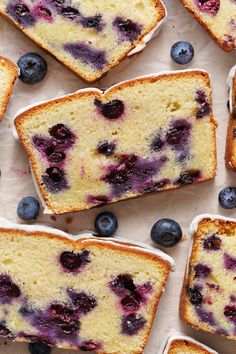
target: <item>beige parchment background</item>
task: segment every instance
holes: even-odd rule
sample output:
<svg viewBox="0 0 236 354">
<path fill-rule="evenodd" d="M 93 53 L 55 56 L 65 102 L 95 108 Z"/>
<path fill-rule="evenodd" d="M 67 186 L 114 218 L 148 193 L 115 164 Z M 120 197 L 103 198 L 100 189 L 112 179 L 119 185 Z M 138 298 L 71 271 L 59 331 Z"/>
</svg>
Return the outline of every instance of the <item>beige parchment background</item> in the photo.
<svg viewBox="0 0 236 354">
<path fill-rule="evenodd" d="M 138 76 L 165 70 L 182 69 L 171 61 L 169 53 L 171 45 L 178 40 L 189 40 L 195 48 L 195 58 L 187 68 L 202 68 L 210 71 L 214 92 L 214 112 L 219 124 L 217 134 L 218 156 L 218 168 L 216 180 L 196 186 L 190 186 L 183 189 L 149 196 L 135 200 L 127 201 L 97 209 L 64 216 L 58 216 L 53 220 L 48 216 L 43 216 L 42 211 L 37 222 L 50 225 L 75 234 L 84 229 L 92 229 L 95 215 L 104 210 L 112 211 L 117 215 L 119 222 L 118 235 L 143 242 L 150 243 L 150 230 L 154 222 L 160 218 L 167 217 L 173 218 L 181 224 L 186 236 L 174 249 L 168 251 L 176 261 L 176 269 L 170 276 L 167 288 L 160 304 L 150 340 L 145 352 L 147 354 L 156 354 L 164 337 L 173 330 L 181 330 L 185 333 L 191 335 L 209 345 L 223 354 L 236 354 L 236 342 L 198 332 L 181 323 L 178 316 L 178 309 L 179 297 L 190 241 L 188 233 L 188 227 L 193 217 L 201 213 L 216 213 L 228 216 L 236 216 L 236 211 L 227 211 L 220 208 L 217 200 L 220 189 L 228 185 L 236 185 L 236 175 L 226 170 L 224 164 L 225 139 L 228 116 L 226 105 L 227 99 L 226 78 L 229 70 L 236 62 L 236 53 L 225 53 L 212 42 L 207 34 L 183 7 L 178 0 L 164 0 L 169 12 L 169 17 L 159 36 L 151 41 L 143 53 L 126 60 L 95 85 L 100 88 L 105 88 L 117 82 Z M 14 141 L 11 135 L 10 122 L 17 110 L 29 104 L 74 91 L 89 86 L 68 71 L 51 57 L 44 53 L 4 20 L 0 19 L 0 54 L 8 57 L 15 61 L 26 52 L 35 51 L 42 54 L 48 62 L 48 75 L 42 83 L 32 87 L 23 84 L 18 80 L 9 106 L 4 119 L 0 126 L 0 167 L 1 171 L 0 186 L 0 216 L 15 222 L 22 222 L 17 218 L 16 211 L 17 203 L 23 196 L 36 194 L 31 177 L 26 156 L 20 144 Z M 28 354 L 26 344 L 14 344 L 0 339 L 0 354 Z M 74 354 L 74 351 L 66 351 L 53 349 L 53 354 Z"/>
</svg>

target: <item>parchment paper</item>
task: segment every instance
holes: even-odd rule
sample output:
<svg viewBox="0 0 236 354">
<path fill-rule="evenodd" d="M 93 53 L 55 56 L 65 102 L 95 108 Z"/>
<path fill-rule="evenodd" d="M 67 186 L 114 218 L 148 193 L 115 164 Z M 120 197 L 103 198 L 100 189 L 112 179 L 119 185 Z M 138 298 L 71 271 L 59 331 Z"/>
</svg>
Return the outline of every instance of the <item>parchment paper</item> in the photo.
<svg viewBox="0 0 236 354">
<path fill-rule="evenodd" d="M 143 242 L 150 243 L 150 231 L 154 222 L 163 217 L 173 218 L 181 224 L 186 236 L 176 247 L 168 252 L 174 257 L 176 264 L 176 271 L 171 273 L 166 291 L 161 301 L 148 345 L 145 354 L 156 354 L 164 337 L 173 330 L 181 330 L 217 350 L 222 354 L 236 354 L 236 342 L 230 341 L 223 338 L 198 332 L 182 324 L 179 319 L 178 310 L 179 298 L 190 241 L 188 233 L 188 227 L 193 217 L 201 213 L 217 213 L 229 216 L 236 216 L 235 210 L 227 211 L 220 208 L 217 200 L 219 191 L 225 186 L 236 185 L 236 175 L 226 170 L 224 164 L 225 138 L 228 118 L 228 114 L 226 106 L 227 100 L 226 78 L 229 70 L 236 62 L 236 53 L 225 53 L 213 43 L 209 36 L 183 7 L 178 0 L 165 0 L 169 13 L 168 21 L 164 26 L 159 36 L 152 40 L 142 53 L 126 60 L 95 85 L 100 88 L 105 88 L 117 82 L 138 76 L 164 70 L 183 69 L 170 60 L 170 48 L 173 43 L 179 40 L 189 40 L 195 48 L 195 58 L 187 68 L 202 68 L 210 71 L 214 92 L 214 112 L 219 124 L 217 134 L 218 156 L 218 168 L 216 180 L 196 186 L 190 186 L 179 190 L 158 194 L 107 206 L 102 208 L 63 216 L 58 216 L 53 219 L 41 213 L 38 222 L 51 225 L 71 233 L 77 233 L 83 229 L 92 229 L 96 214 L 104 210 L 109 210 L 117 215 L 119 222 L 118 235 Z M 18 110 L 26 105 L 67 93 L 89 86 L 68 71 L 52 57 L 43 52 L 3 19 L 0 19 L 0 53 L 16 61 L 23 54 L 32 51 L 43 54 L 48 63 L 48 73 L 45 80 L 41 83 L 32 87 L 25 85 L 18 80 L 9 106 L 4 119 L 0 127 L 0 167 L 1 171 L 0 186 L 0 216 L 7 218 L 12 221 L 21 223 L 16 214 L 16 208 L 19 200 L 26 195 L 37 196 L 32 181 L 26 156 L 21 145 L 13 140 L 10 127 L 11 119 Z M 28 354 L 27 344 L 14 344 L 4 340 L 0 340 L 0 354 Z M 74 351 L 66 351 L 53 349 L 53 354 L 74 354 Z"/>
</svg>

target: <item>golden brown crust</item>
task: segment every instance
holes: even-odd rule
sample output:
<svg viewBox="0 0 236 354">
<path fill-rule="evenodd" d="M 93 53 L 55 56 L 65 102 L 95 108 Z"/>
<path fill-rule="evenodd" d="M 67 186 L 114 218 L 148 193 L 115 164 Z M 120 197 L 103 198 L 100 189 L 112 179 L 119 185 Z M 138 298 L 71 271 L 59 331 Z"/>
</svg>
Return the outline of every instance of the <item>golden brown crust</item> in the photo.
<svg viewBox="0 0 236 354">
<path fill-rule="evenodd" d="M 227 134 L 226 142 L 226 146 L 225 159 L 226 167 L 236 172 L 236 74 L 233 79 L 232 92 L 232 112 L 230 112 L 229 119 Z"/>
<path fill-rule="evenodd" d="M 210 79 L 208 73 L 200 70 L 193 70 L 195 71 L 175 72 L 171 74 L 163 74 L 156 76 L 150 76 L 138 78 L 129 81 L 123 82 L 110 88 L 102 94 L 92 90 L 90 91 L 79 91 L 75 93 L 39 104 L 18 115 L 15 120 L 15 125 L 20 139 L 23 144 L 29 158 L 33 171 L 36 170 L 36 163 L 32 152 L 26 143 L 23 132 L 21 130 L 21 125 L 33 113 L 51 106 L 52 105 L 59 105 L 77 98 L 86 97 L 90 96 L 104 100 L 109 100 L 109 97 L 116 91 L 122 90 L 122 88 L 134 86 L 138 84 L 149 83 L 154 83 L 163 79 L 164 78 L 171 80 L 173 80 L 183 76 L 195 77 L 202 76 L 207 86 L 210 87 L 210 105 L 212 108 L 212 91 L 210 83 Z M 46 206 L 56 214 L 62 214 L 80 211 L 86 209 L 74 208 L 69 210 L 60 208 L 61 209 L 54 208 L 50 203 L 49 199 L 42 186 L 39 178 L 35 173 L 34 176 L 40 192 L 45 202 Z M 214 151 L 214 169 L 212 173 L 205 177 L 205 179 L 197 183 L 205 182 L 215 177 L 216 173 L 216 161 L 217 159 L 216 144 L 215 142 Z M 212 132 L 214 137 L 214 141 L 216 141 L 216 130 L 217 124 L 211 111 L 210 118 L 212 126 Z M 172 190 L 180 187 L 173 184 L 165 187 L 160 191 Z M 120 198 L 118 201 L 114 200 L 110 203 L 121 201 L 125 199 Z M 129 197 L 131 198 L 140 197 L 143 195 Z M 87 209 L 92 208 L 88 204 Z M 150 193 L 145 194 L 150 196 Z"/>
<path fill-rule="evenodd" d="M 168 354 L 172 354 L 175 352 L 172 350 L 176 350 L 176 349 L 180 350 L 183 348 L 183 344 L 185 348 L 184 348 L 186 351 L 186 347 L 192 350 L 194 350 L 197 352 L 195 353 L 204 354 L 211 354 L 213 353 L 209 351 L 197 344 L 189 340 L 185 339 L 176 339 L 172 341 L 170 349 L 168 352 Z"/>
<path fill-rule="evenodd" d="M 218 235 L 222 234 L 226 235 L 230 237 L 235 237 L 236 229 L 236 222 L 228 220 L 218 219 L 213 219 L 205 217 L 199 221 L 197 230 L 194 234 L 193 239 L 193 246 L 191 252 L 185 272 L 181 294 L 180 299 L 180 304 L 179 308 L 180 318 L 186 323 L 190 325 L 197 330 L 203 330 L 206 332 L 215 334 L 215 331 L 208 326 L 204 326 L 204 330 L 201 325 L 197 323 L 193 323 L 193 321 L 189 318 L 188 313 L 188 308 L 190 305 L 189 297 L 188 297 L 186 289 L 188 285 L 193 279 L 194 275 L 191 271 L 191 264 L 194 264 L 196 260 L 199 251 L 200 243 L 199 241 L 203 235 L 208 231 L 210 223 L 213 228 L 214 228 L 214 232 L 218 234 Z M 236 336 L 227 336 L 228 339 L 236 340 Z M 224 334 L 218 333 L 220 335 L 225 336 Z"/>
<path fill-rule="evenodd" d="M 73 247 L 74 250 L 80 249 L 80 247 L 89 246 L 104 248 L 121 251 L 138 256 L 140 258 L 147 259 L 153 261 L 153 262 L 158 261 L 158 264 L 161 264 L 163 273 L 163 279 L 159 296 L 156 297 L 152 312 L 150 321 L 149 326 L 146 330 L 145 338 L 142 344 L 142 349 L 146 346 L 149 336 L 154 320 L 155 315 L 161 296 L 161 295 L 164 290 L 168 277 L 171 268 L 171 264 L 166 260 L 162 258 L 156 254 L 145 251 L 144 247 L 140 246 L 127 242 L 112 240 L 113 244 L 108 241 L 99 239 L 99 243 L 92 238 L 81 237 L 80 239 L 75 240 L 48 232 L 40 231 L 26 231 L 17 229 L 1 228 L 0 226 L 0 234 L 3 233 L 11 235 L 14 233 L 14 235 L 25 236 L 33 236 L 37 238 L 41 237 L 53 239 L 63 243 L 68 244 Z M 133 352 L 133 354 L 139 354 L 143 353 L 143 350 Z M 18 341 L 26 342 L 28 341 L 21 338 L 15 340 Z M 63 346 L 64 349 L 76 349 L 68 346 L 65 347 Z M 107 354 L 106 352 L 98 351 L 98 354 Z M 132 245 L 138 248 L 131 248 Z M 113 354 L 120 354 L 119 352 L 115 353 Z"/>
<path fill-rule="evenodd" d="M 4 67 L 5 70 L 6 68 L 9 78 L 9 84 L 3 97 L 3 99 L 2 104 L 0 108 L 0 121 L 2 120 L 3 116 L 4 113 L 7 107 L 12 91 L 13 91 L 14 83 L 19 73 L 19 70 L 17 65 L 12 62 L 8 59 L 4 57 L 0 56 L 0 68 Z"/>
<path fill-rule="evenodd" d="M 226 41 L 223 41 L 214 34 L 207 25 L 197 13 L 197 12 L 188 6 L 188 2 L 185 0 L 181 0 L 181 1 L 186 9 L 189 11 L 200 24 L 208 33 L 210 36 L 215 42 L 215 43 L 225 51 L 228 52 L 232 51 L 236 49 L 234 46 L 229 46 Z"/>
<path fill-rule="evenodd" d="M 55 52 L 50 49 L 42 42 L 38 39 L 32 38 L 30 34 L 27 30 L 27 28 L 23 28 L 22 26 L 9 16 L 4 13 L 0 11 L 0 16 L 4 17 L 8 22 L 12 24 L 24 34 L 28 38 L 32 40 L 35 44 L 39 46 L 52 55 L 68 69 L 72 72 L 76 74 L 86 81 L 86 82 L 93 83 L 100 79 L 109 71 L 114 67 L 118 65 L 127 55 L 130 51 L 140 44 L 143 44 L 142 39 L 161 21 L 165 18 L 166 14 L 166 10 L 164 5 L 161 0 L 152 0 L 155 5 L 155 8 L 157 12 L 156 20 L 150 25 L 136 41 L 131 44 L 129 49 L 127 49 L 126 53 L 121 56 L 118 60 L 113 62 L 97 75 L 92 76 L 88 76 L 80 70 L 75 68 L 67 63 L 64 62 L 62 56 L 60 59 L 60 54 Z"/>
</svg>

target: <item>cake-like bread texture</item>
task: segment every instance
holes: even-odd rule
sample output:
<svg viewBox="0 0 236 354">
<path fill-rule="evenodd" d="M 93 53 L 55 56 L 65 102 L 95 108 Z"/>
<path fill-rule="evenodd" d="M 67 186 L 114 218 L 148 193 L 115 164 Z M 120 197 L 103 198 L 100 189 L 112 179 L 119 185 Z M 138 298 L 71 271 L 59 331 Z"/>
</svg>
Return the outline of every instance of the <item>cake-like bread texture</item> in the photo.
<svg viewBox="0 0 236 354">
<path fill-rule="evenodd" d="M 236 49 L 236 2 L 233 0 L 181 0 L 184 5 L 194 16 L 197 20 L 208 32 L 212 38 L 223 50 L 227 51 L 231 51 Z"/>
<path fill-rule="evenodd" d="M 196 329 L 224 336 L 232 340 L 236 340 L 236 240 L 236 220 L 218 218 L 206 217 L 201 218 L 194 234 L 193 247 L 182 292 L 180 307 L 180 312 L 182 319 Z"/>
<path fill-rule="evenodd" d="M 227 136 L 226 145 L 226 151 L 225 158 L 226 166 L 230 169 L 234 171 L 236 171 L 236 66 L 231 69 L 232 78 L 230 74 L 229 80 L 230 88 L 230 99 L 229 97 L 230 103 L 230 114 L 229 119 Z"/>
<path fill-rule="evenodd" d="M 103 93 L 97 90 L 86 90 L 36 106 L 18 115 L 15 119 L 15 125 L 19 136 L 28 154 L 38 188 L 46 204 L 46 211 L 59 214 L 87 209 L 99 205 L 135 197 L 150 192 L 173 189 L 185 185 L 201 182 L 215 177 L 216 163 L 215 130 L 216 125 L 212 111 L 211 90 L 208 73 L 201 71 L 188 71 L 140 78 L 121 83 Z"/>
<path fill-rule="evenodd" d="M 97 80 L 123 59 L 130 52 L 135 48 L 142 49 L 150 38 L 158 27 L 163 21 L 166 16 L 166 10 L 161 0 L 122 0 L 114 2 L 113 0 L 98 1 L 90 0 L 51 0 L 47 1 L 43 0 L 0 0 L 0 14 L 22 31 L 26 35 L 57 58 L 61 62 L 75 73 L 79 75 L 88 82 L 93 82 Z"/>
<path fill-rule="evenodd" d="M 5 112 L 14 86 L 14 83 L 18 75 L 18 67 L 8 59 L 4 57 L 0 56 L 0 83 L 1 87 L 0 94 L 0 121 L 2 120 L 4 112 Z"/>
<path fill-rule="evenodd" d="M 188 336 L 183 335 L 178 334 L 180 335 L 171 335 L 166 342 L 164 349 L 160 354 L 218 354 L 218 353 L 205 345 Z"/>
<path fill-rule="evenodd" d="M 75 349 L 83 351 L 94 351 L 100 354 L 138 354 L 143 353 L 152 325 L 157 307 L 165 285 L 171 266 L 169 259 L 142 247 L 130 243 L 85 237 L 74 240 L 60 234 L 56 231 L 24 230 L 15 228 L 0 227 L 0 335 L 18 341 L 39 342 L 65 349 Z"/>
</svg>

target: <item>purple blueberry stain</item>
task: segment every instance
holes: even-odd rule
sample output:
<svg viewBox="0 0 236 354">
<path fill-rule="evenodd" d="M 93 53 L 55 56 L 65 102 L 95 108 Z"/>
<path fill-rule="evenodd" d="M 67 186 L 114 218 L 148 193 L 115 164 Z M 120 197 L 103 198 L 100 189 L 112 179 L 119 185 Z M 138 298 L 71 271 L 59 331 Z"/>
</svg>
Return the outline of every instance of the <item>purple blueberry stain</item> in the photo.
<svg viewBox="0 0 236 354">
<path fill-rule="evenodd" d="M 36 21 L 34 17 L 31 12 L 31 10 L 23 1 L 19 0 L 18 1 L 14 1 L 10 2 L 7 6 L 7 12 L 9 15 L 11 17 L 22 26 L 25 27 L 30 27 L 34 25 Z"/>
<path fill-rule="evenodd" d="M 121 297 L 130 293 L 131 292 L 135 291 L 136 287 L 133 280 L 131 275 L 127 274 L 120 274 L 109 283 L 111 289 L 117 296 L 121 296 Z"/>
<path fill-rule="evenodd" d="M 70 298 L 74 307 L 78 313 L 83 315 L 86 314 L 95 308 L 98 304 L 96 298 L 93 296 L 84 292 L 76 292 L 72 289 L 68 289 L 68 295 Z"/>
<path fill-rule="evenodd" d="M 198 315 L 202 322 L 209 324 L 211 326 L 215 326 L 216 324 L 216 320 L 215 322 L 214 316 L 212 312 L 208 311 L 201 305 L 197 305 L 196 307 L 195 305 L 195 309 Z"/>
<path fill-rule="evenodd" d="M 158 152 L 163 150 L 165 143 L 165 142 L 162 138 L 160 133 L 158 133 L 154 138 L 151 143 L 150 146 L 152 152 Z"/>
<path fill-rule="evenodd" d="M 162 189 L 168 185 L 169 184 L 171 184 L 171 180 L 166 178 L 165 178 L 158 181 L 152 181 L 150 182 L 145 185 L 143 191 L 146 193 L 150 193 L 155 192 Z"/>
<path fill-rule="evenodd" d="M 196 118 L 199 119 L 200 119 L 210 114 L 211 110 L 211 108 L 207 98 L 207 96 L 204 90 L 199 89 L 199 90 L 196 91 L 196 97 L 195 99 L 198 105 L 197 109 Z"/>
<path fill-rule="evenodd" d="M 84 28 L 89 28 L 93 29 L 98 32 L 101 32 L 103 30 L 104 26 L 104 24 L 102 20 L 102 15 L 100 14 L 96 14 L 95 16 L 83 17 L 82 18 L 80 21 L 80 22 Z"/>
<path fill-rule="evenodd" d="M 122 117 L 123 114 L 125 109 L 124 103 L 121 100 L 117 99 L 112 100 L 105 103 L 97 99 L 94 100 L 94 105 L 96 106 L 99 113 L 107 119 L 111 120 L 115 120 Z"/>
<path fill-rule="evenodd" d="M 91 44 L 83 42 L 76 42 L 74 43 L 66 43 L 64 46 L 64 50 L 72 55 L 74 58 L 79 60 L 95 69 L 99 71 L 102 71 L 108 64 L 106 51 L 101 49 L 98 49 L 92 46 Z"/>
<path fill-rule="evenodd" d="M 123 298 L 122 298 L 120 303 L 123 309 L 131 312 L 139 310 L 140 306 L 141 301 L 142 303 L 142 299 L 141 294 L 140 296 L 138 292 L 132 292 L 131 294 L 126 296 Z"/>
<path fill-rule="evenodd" d="M 85 266 L 90 262 L 89 255 L 89 251 L 85 250 L 84 249 L 81 253 L 77 253 L 72 251 L 65 251 L 60 254 L 59 261 L 65 271 L 76 274 Z"/>
<path fill-rule="evenodd" d="M 192 125 L 187 119 L 177 119 L 173 121 L 172 121 L 168 130 L 166 134 L 166 140 L 167 144 L 169 144 L 174 152 L 176 157 L 176 160 L 182 165 L 186 163 L 190 156 L 190 146 L 189 148 L 190 137 Z"/>
<path fill-rule="evenodd" d="M 104 195 L 88 195 L 86 200 L 87 202 L 87 203 L 91 204 L 95 206 L 95 205 L 99 205 L 101 206 L 107 204 L 110 200 L 110 198 L 108 196 Z"/>
<path fill-rule="evenodd" d="M 208 15 L 212 16 L 216 16 L 220 8 L 220 0 L 195 0 L 195 3 L 199 10 L 200 11 L 205 13 Z"/>
<path fill-rule="evenodd" d="M 117 197 L 121 196 L 123 194 L 128 193 L 132 191 L 136 191 L 142 193 L 145 187 L 144 186 L 152 181 L 153 177 L 154 177 L 158 174 L 165 163 L 167 159 L 164 156 L 157 159 L 150 160 L 145 158 L 140 157 L 134 154 L 129 155 L 121 155 L 119 159 L 120 160 L 118 164 L 112 164 L 107 166 L 107 170 L 106 174 L 101 179 L 111 186 L 112 194 Z"/>
<path fill-rule="evenodd" d="M 66 7 L 62 7 L 60 13 L 62 16 L 66 18 L 71 20 L 75 20 L 80 14 L 78 10 L 77 9 L 70 6 Z"/>
<path fill-rule="evenodd" d="M 52 23 L 53 21 L 53 15 L 51 9 L 48 7 L 46 2 L 44 1 L 40 1 L 40 2 L 36 4 L 32 10 L 32 14 L 37 18 L 37 20 L 47 21 L 45 22 Z"/>
<path fill-rule="evenodd" d="M 120 41 L 128 41 L 132 43 L 140 36 L 142 29 L 142 25 L 138 23 L 131 21 L 133 20 L 127 19 L 119 16 L 115 18 L 113 22 L 113 26 L 116 30 L 118 34 L 118 37 Z"/>
<path fill-rule="evenodd" d="M 236 270 L 236 257 L 231 256 L 227 253 L 224 253 L 224 266 L 227 270 L 235 272 Z"/>
<path fill-rule="evenodd" d="M 48 191 L 54 194 L 55 194 L 61 191 L 69 188 L 68 182 L 64 172 L 65 171 L 60 168 L 56 167 L 49 167 L 42 176 L 42 180 L 45 187 Z"/>
<path fill-rule="evenodd" d="M 199 263 L 194 266 L 195 279 L 196 278 L 203 278 L 201 279 L 207 278 L 210 274 L 212 270 L 211 269 L 211 268 L 204 264 L 200 263 Z"/>
<path fill-rule="evenodd" d="M 222 242 L 222 241 L 216 234 L 212 234 L 212 235 L 208 237 L 203 240 L 203 247 L 205 250 L 212 251 L 216 251 L 220 250 Z"/>
<path fill-rule="evenodd" d="M 10 276 L 8 275 L 1 274 L 0 277 L 0 303 L 3 304 L 10 304 L 21 296 L 21 292 L 19 286 L 15 284 Z"/>
<path fill-rule="evenodd" d="M 91 340 L 86 340 L 88 341 L 84 341 L 80 344 L 79 349 L 82 351 L 95 351 L 101 349 L 102 347 L 101 343 L 95 342 L 94 342 Z"/>
<path fill-rule="evenodd" d="M 144 328 L 146 323 L 146 319 L 142 316 L 139 314 L 127 314 L 129 315 L 125 315 L 122 317 L 121 326 L 121 330 L 122 334 L 130 336 L 135 335 L 139 332 Z"/>
</svg>

